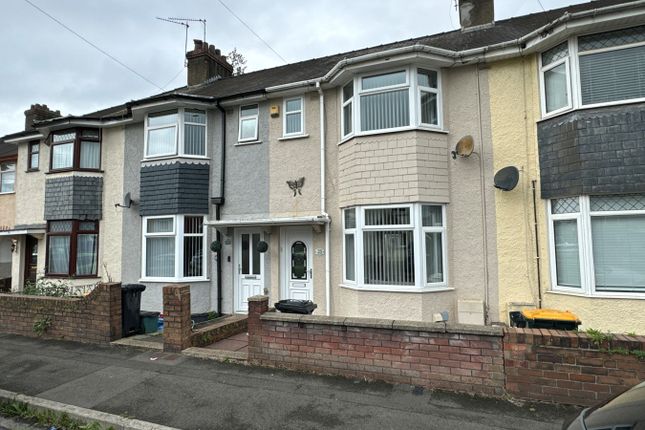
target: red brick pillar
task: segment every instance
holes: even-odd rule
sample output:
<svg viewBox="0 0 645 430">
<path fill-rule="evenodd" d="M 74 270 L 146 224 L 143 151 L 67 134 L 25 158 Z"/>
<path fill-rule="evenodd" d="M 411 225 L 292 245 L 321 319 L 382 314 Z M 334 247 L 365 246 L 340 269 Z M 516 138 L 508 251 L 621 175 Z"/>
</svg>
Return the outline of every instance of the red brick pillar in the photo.
<svg viewBox="0 0 645 430">
<path fill-rule="evenodd" d="M 191 311 L 190 286 L 186 285 L 168 285 L 163 288 L 163 305 L 164 327 L 163 333 L 164 351 L 173 352 L 178 352 L 191 346 Z"/>
<path fill-rule="evenodd" d="M 261 347 L 262 325 L 260 317 L 264 313 L 268 311 L 269 296 L 258 295 L 248 298 L 248 338 L 249 346 L 248 350 L 249 358 L 249 362 L 253 362 L 256 355 L 261 353 Z"/>
<path fill-rule="evenodd" d="M 106 285 L 109 291 L 109 321 L 110 327 L 109 331 L 110 341 L 116 340 L 122 338 L 122 298 L 121 283 L 107 283 Z"/>
</svg>

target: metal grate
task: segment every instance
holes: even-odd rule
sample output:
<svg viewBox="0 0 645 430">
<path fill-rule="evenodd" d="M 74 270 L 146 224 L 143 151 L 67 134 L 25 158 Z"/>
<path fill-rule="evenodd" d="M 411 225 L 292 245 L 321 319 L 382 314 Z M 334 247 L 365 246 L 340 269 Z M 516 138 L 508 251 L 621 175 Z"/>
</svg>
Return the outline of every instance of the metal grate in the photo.
<svg viewBox="0 0 645 430">
<path fill-rule="evenodd" d="M 552 214 L 558 214 L 575 213 L 579 212 L 579 197 L 569 197 L 567 198 L 553 199 L 551 202 L 551 210 Z"/>
<path fill-rule="evenodd" d="M 568 42 L 564 42 L 542 53 L 542 65 L 546 66 L 563 58 L 568 55 Z"/>
<path fill-rule="evenodd" d="M 598 196 L 590 196 L 591 212 L 600 211 L 620 211 L 641 210 L 645 210 L 645 195 L 641 194 L 633 194 L 631 195 L 620 195 Z"/>
<path fill-rule="evenodd" d="M 638 26 L 640 27 L 635 27 L 585 36 L 580 37 L 578 41 L 578 48 L 580 52 L 619 46 L 628 44 L 645 42 L 645 26 Z"/>
</svg>

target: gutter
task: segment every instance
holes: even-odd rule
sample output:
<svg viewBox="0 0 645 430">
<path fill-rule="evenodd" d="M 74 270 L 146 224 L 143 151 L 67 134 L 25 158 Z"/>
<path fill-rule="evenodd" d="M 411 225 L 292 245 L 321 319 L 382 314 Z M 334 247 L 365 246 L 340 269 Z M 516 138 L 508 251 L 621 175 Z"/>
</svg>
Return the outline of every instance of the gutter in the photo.
<svg viewBox="0 0 645 430">
<path fill-rule="evenodd" d="M 214 227 L 245 226 L 261 226 L 284 225 L 295 225 L 318 224 L 330 223 L 330 217 L 326 214 L 319 214 L 321 215 L 294 217 L 262 218 L 263 219 L 241 219 L 224 221 L 220 220 L 208 220 L 203 223 Z"/>
</svg>

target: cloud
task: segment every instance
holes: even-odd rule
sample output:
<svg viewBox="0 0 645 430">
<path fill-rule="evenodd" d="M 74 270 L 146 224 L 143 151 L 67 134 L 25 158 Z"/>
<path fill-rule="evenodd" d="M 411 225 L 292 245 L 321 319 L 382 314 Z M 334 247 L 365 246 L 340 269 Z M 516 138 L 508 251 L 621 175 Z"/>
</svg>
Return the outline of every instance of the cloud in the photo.
<svg viewBox="0 0 645 430">
<path fill-rule="evenodd" d="M 65 114 L 81 114 L 159 92 L 155 87 L 111 60 L 23 1 L 3 3 L 3 25 L 0 31 L 0 50 L 3 64 L 0 68 L 0 136 L 22 130 L 24 122 L 23 112 L 33 103 L 45 103 Z M 207 20 L 207 40 L 227 53 L 235 47 L 248 59 L 248 71 L 281 65 L 281 60 L 215 0 L 163 1 L 114 0 L 109 2 L 66 0 L 30 0 L 52 15 L 159 86 L 163 86 L 179 73 L 168 89 L 185 84 L 185 72 L 181 72 L 183 63 L 185 35 L 183 27 L 154 19 L 158 17 L 202 18 Z M 312 1 L 282 0 L 271 3 L 259 0 L 223 1 L 289 62 L 293 62 L 453 29 L 458 25 L 458 15 L 454 8 L 454 0 L 367 1 L 327 0 Z M 541 10 L 537 0 L 495 0 L 496 18 L 500 19 Z M 192 22 L 189 31 L 189 50 L 194 38 L 203 38 L 200 22 Z M 556 0 L 542 0 L 546 8 L 561 7 L 563 2 Z"/>
</svg>

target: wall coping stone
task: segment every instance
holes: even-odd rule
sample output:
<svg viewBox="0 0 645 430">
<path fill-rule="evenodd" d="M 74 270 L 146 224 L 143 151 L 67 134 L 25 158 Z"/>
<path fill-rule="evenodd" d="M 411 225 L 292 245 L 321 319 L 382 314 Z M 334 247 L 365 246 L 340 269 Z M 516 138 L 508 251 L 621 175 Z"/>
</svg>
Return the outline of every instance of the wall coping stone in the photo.
<svg viewBox="0 0 645 430">
<path fill-rule="evenodd" d="M 257 296 L 252 296 L 247 299 L 248 302 L 258 302 L 265 301 L 265 299 L 268 303 L 269 297 L 265 295 L 255 295 Z"/>
<path fill-rule="evenodd" d="M 324 316 L 295 314 L 272 312 L 266 312 L 260 316 L 260 319 L 266 321 L 275 321 L 299 323 L 354 327 L 373 328 L 428 332 L 458 334 L 468 334 L 499 337 L 503 337 L 504 333 L 504 328 L 497 326 L 483 326 L 459 324 L 447 324 L 428 322 L 370 318 L 344 317 Z M 254 296 L 258 298 L 253 301 L 262 301 L 264 296 Z"/>
</svg>

